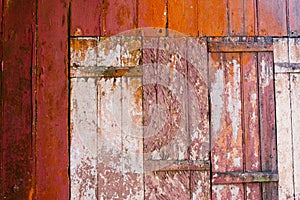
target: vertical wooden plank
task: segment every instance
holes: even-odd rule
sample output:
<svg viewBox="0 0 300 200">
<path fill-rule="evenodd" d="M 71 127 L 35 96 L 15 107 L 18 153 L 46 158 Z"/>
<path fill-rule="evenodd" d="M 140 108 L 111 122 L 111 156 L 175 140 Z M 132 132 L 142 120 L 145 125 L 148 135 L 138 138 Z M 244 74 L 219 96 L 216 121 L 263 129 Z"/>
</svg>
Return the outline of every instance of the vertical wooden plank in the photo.
<svg viewBox="0 0 300 200">
<path fill-rule="evenodd" d="M 234 53 L 214 53 L 210 55 L 210 63 L 211 91 L 211 128 L 212 168 L 212 172 L 220 172 L 243 171 L 243 148 L 242 133 L 241 98 L 241 79 L 240 71 L 241 65 L 240 54 Z M 244 195 L 244 188 L 242 184 L 234 185 L 231 184 L 227 185 L 212 185 L 212 199 L 223 197 L 229 199 L 233 198 L 242 199 Z"/>
<path fill-rule="evenodd" d="M 259 123 L 259 116 L 258 95 L 257 76 L 257 55 L 254 53 L 243 53 L 241 61 L 242 65 L 242 76 L 243 98 L 243 103 L 244 137 L 244 144 L 245 172 L 255 172 L 260 171 L 261 166 L 260 159 L 260 146 Z M 251 199 L 259 199 L 261 196 L 260 187 L 259 183 L 254 184 L 250 183 L 245 185 L 246 187 L 247 197 Z"/>
<path fill-rule="evenodd" d="M 34 120 L 32 93 L 34 79 L 31 72 L 35 70 L 35 61 L 36 57 L 35 52 L 35 41 L 36 1 L 30 1 L 22 2 L 5 0 L 1 2 L 1 18 L 1 69 L 1 124 L 1 138 L 0 142 L 1 156 L 1 180 L 0 199 L 6 199 L 33 198 L 35 191 L 34 179 L 35 149 L 35 138 L 32 127 Z"/>
<path fill-rule="evenodd" d="M 127 0 L 123 1 L 115 0 L 104 0 L 103 3 L 103 10 L 101 18 L 102 34 L 104 36 L 110 36 L 122 33 L 123 32 L 131 30 L 137 27 L 137 15 L 136 11 L 137 7 L 136 0 Z"/>
<path fill-rule="evenodd" d="M 274 88 L 273 67 L 273 62 L 272 53 L 268 52 L 258 53 L 258 63 L 259 85 L 259 96 L 260 118 L 261 158 L 261 165 L 262 171 L 277 171 L 277 164 L 276 141 L 275 118 L 274 92 Z M 278 199 L 278 192 L 277 183 L 263 183 L 263 195 L 264 199 Z"/>
<path fill-rule="evenodd" d="M 165 35 L 166 32 L 165 27 L 166 29 L 167 15 L 167 7 L 166 0 L 157 0 L 153 1 L 138 1 L 138 28 L 142 28 L 143 34 L 149 36 L 154 36 Z"/>
<path fill-rule="evenodd" d="M 173 160 L 185 160 L 189 159 L 189 153 L 190 137 L 188 131 L 188 117 L 187 98 L 188 100 L 187 91 L 187 64 L 186 59 L 187 41 L 185 37 L 178 37 L 173 38 L 169 38 L 169 42 L 170 47 L 169 52 L 171 56 L 169 62 L 166 66 L 157 66 L 160 67 L 165 67 L 169 68 L 169 82 L 168 89 L 172 92 L 173 96 L 171 99 L 170 109 L 171 115 L 171 130 L 176 135 L 171 143 L 174 143 L 169 148 L 174 150 L 174 155 Z"/>
<path fill-rule="evenodd" d="M 142 88 L 142 81 L 141 77 L 122 77 L 122 111 L 121 109 L 122 117 L 122 125 L 121 123 L 122 131 L 122 147 L 123 159 L 122 164 L 124 176 L 122 189 L 124 194 L 124 199 L 144 199 L 144 178 L 143 159 L 143 124 L 142 97 L 143 93 Z"/>
<path fill-rule="evenodd" d="M 168 1 L 168 29 L 176 31 L 180 34 L 195 36 L 199 35 L 198 34 L 197 21 L 197 0 L 171 0 L 173 1 Z"/>
<path fill-rule="evenodd" d="M 279 199 L 294 199 L 293 195 L 294 193 L 293 168 L 293 160 L 292 156 L 286 156 L 289 155 L 293 155 L 292 131 L 291 116 L 290 92 L 291 92 L 290 87 L 290 74 L 276 74 L 275 78 L 276 82 L 275 81 L 276 95 L 276 112 L 277 134 L 278 170 L 279 178 L 278 188 L 279 190 Z"/>
<path fill-rule="evenodd" d="M 191 38 L 187 38 L 187 59 L 188 87 L 188 97 L 187 101 L 188 107 L 188 129 L 190 136 L 190 160 L 209 160 L 209 155 L 210 147 L 209 143 L 210 139 L 209 135 L 208 102 L 208 97 L 207 66 L 207 45 L 204 39 Z"/>
<path fill-rule="evenodd" d="M 71 35 L 74 36 L 100 36 L 101 34 L 100 20 L 102 12 L 102 1 L 100 0 L 84 1 L 75 0 L 77 1 L 72 1 L 71 8 Z"/>
<path fill-rule="evenodd" d="M 99 126 L 100 128 L 98 136 L 98 199 L 104 199 L 123 198 L 123 188 L 123 184 L 124 170 L 122 165 L 123 157 L 122 146 L 123 148 L 122 139 L 122 129 L 121 125 L 122 115 L 122 93 L 121 78 L 112 78 L 108 79 L 100 79 L 98 85 L 99 105 L 98 109 L 99 121 Z"/>
<path fill-rule="evenodd" d="M 168 172 L 161 171 L 157 172 L 151 172 L 147 174 L 146 173 L 145 182 L 145 199 L 190 199 L 190 182 L 189 184 L 190 176 L 190 172 L 188 171 L 170 171 Z"/>
<path fill-rule="evenodd" d="M 71 190 L 71 199 L 97 199 L 97 132 L 98 128 L 97 119 L 97 90 L 96 79 L 92 78 L 84 79 L 86 78 L 76 78 L 71 80 L 71 107 L 70 109 L 71 125 L 70 158 L 71 164 L 70 168 Z"/>
<path fill-rule="evenodd" d="M 228 34 L 228 29 L 227 10 L 227 0 L 216 0 L 212 1 L 202 0 L 198 0 L 198 26 L 199 36 L 224 36 Z"/>
<path fill-rule="evenodd" d="M 268 0 L 259 0 L 257 1 L 258 13 L 258 34 L 261 36 L 283 36 L 287 35 L 287 26 L 286 22 L 287 20 L 286 5 L 286 1 Z"/>
<path fill-rule="evenodd" d="M 251 36 L 255 35 L 256 9 L 256 1 L 254 0 L 229 0 L 228 2 L 229 18 L 230 27 L 229 34 L 233 36 L 242 36 L 248 35 L 246 36 Z"/>
<path fill-rule="evenodd" d="M 68 76 L 67 65 L 68 59 L 67 57 L 68 47 L 67 43 L 68 39 L 68 0 L 56 0 L 54 1 L 44 1 L 38 3 L 38 20 L 39 24 L 38 33 L 38 41 L 39 47 L 37 51 L 38 56 L 37 93 L 37 123 L 36 127 L 37 135 L 37 156 L 37 199 L 69 199 L 69 188 L 68 167 L 69 163 L 68 142 Z"/>
<path fill-rule="evenodd" d="M 210 76 L 212 81 L 211 86 L 211 99 L 212 103 L 211 112 L 212 117 L 211 121 L 212 131 L 212 154 L 213 172 L 239 171 L 243 170 L 242 134 L 241 111 L 241 105 L 240 64 L 240 54 L 233 54 L 227 53 L 225 54 L 212 54 L 210 59 L 211 61 L 210 68 L 211 66 Z M 219 116 L 221 112 L 221 118 Z"/>
<path fill-rule="evenodd" d="M 300 79 L 299 74 L 291 74 L 291 102 L 292 120 L 292 124 L 293 154 L 294 170 L 293 168 L 294 176 L 294 190 L 295 195 L 294 198 L 299 200 L 300 196 L 300 137 L 299 133 L 300 127 L 300 118 L 299 113 L 300 105 L 299 101 L 300 97 Z"/>
<path fill-rule="evenodd" d="M 288 7 L 289 11 L 289 35 L 292 36 L 299 36 L 300 34 L 300 1 L 298 0 L 289 0 L 288 3 L 289 3 Z"/>
</svg>

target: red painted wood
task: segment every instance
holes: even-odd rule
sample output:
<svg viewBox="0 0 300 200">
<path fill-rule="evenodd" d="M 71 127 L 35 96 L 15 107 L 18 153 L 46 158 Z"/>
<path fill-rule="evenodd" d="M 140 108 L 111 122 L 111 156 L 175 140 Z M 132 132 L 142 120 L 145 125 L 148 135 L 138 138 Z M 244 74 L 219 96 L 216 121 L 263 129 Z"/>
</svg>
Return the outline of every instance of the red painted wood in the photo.
<svg viewBox="0 0 300 200">
<path fill-rule="evenodd" d="M 259 0 L 257 5 L 258 9 L 258 34 L 262 36 L 282 36 L 287 35 L 287 26 L 286 22 L 287 17 L 286 12 L 286 1 L 284 0 Z"/>
<path fill-rule="evenodd" d="M 136 0 L 126 0 L 122 1 L 116 0 L 104 0 L 103 6 L 103 10 L 101 18 L 102 34 L 102 35 L 107 36 L 109 36 L 119 34 L 125 31 L 128 31 L 133 29 L 137 27 L 137 5 Z"/>
<path fill-rule="evenodd" d="M 98 0 L 86 1 L 74 0 L 76 1 L 72 1 L 71 8 L 71 35 L 74 36 L 78 36 L 82 35 L 87 36 L 100 36 L 101 34 L 101 17 L 100 19 L 102 12 L 102 0 Z"/>
<path fill-rule="evenodd" d="M 274 101 L 275 103 L 274 90 L 273 63 L 272 53 L 258 53 L 258 61 L 259 85 L 259 96 L 260 118 L 260 129 L 261 151 L 261 171 L 268 171 L 277 172 L 277 164 L 276 141 L 275 118 L 275 108 Z M 264 199 L 278 199 L 278 194 L 277 183 L 273 183 L 269 184 L 262 184 Z"/>
<path fill-rule="evenodd" d="M 68 67 L 68 56 L 67 58 L 68 46 L 67 44 L 68 40 L 68 0 L 55 0 L 53 1 L 40 1 L 38 5 L 38 21 L 39 25 L 38 30 L 38 69 L 37 92 L 37 147 L 37 199 L 68 199 L 69 184 L 68 175 L 68 164 L 69 160 L 68 147 Z"/>
<path fill-rule="evenodd" d="M 300 0 L 290 0 L 288 1 L 289 3 L 289 27 L 290 25 L 289 30 L 290 30 L 289 34 L 292 36 L 299 36 L 300 34 Z"/>
<path fill-rule="evenodd" d="M 35 20 L 35 1 L 32 0 L 21 3 L 17 1 L 12 1 L 4 0 L 1 8 L 3 12 L 3 22 L 1 28 L 3 33 L 1 42 L 3 46 L 2 69 L 2 96 L 3 106 L 1 106 L 2 112 L 1 121 L 2 119 L 2 143 L 1 147 L 2 153 L 1 159 L 2 159 L 1 171 L 2 179 L 2 188 L 1 197 L 4 199 L 18 199 L 21 197 L 30 198 L 34 189 L 33 185 L 34 157 L 34 147 L 32 131 L 32 106 L 31 95 L 32 83 L 31 70 L 34 64 L 35 57 L 34 52 L 34 38 L 35 32 L 34 28 Z"/>
</svg>

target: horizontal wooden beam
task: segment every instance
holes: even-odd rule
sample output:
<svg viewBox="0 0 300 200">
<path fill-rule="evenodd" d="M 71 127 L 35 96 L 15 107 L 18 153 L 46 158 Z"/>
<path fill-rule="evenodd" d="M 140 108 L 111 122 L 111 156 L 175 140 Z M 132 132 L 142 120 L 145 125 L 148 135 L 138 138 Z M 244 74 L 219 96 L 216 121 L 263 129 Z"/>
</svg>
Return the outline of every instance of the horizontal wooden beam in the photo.
<svg viewBox="0 0 300 200">
<path fill-rule="evenodd" d="M 280 179 L 278 179 L 278 175 L 277 173 L 267 172 L 225 172 L 227 173 L 220 172 L 216 172 L 212 174 L 212 183 L 215 184 L 227 184 L 244 183 L 263 182 L 276 182 Z"/>
<path fill-rule="evenodd" d="M 142 76 L 142 68 L 141 66 L 131 67 L 110 67 L 96 66 L 92 66 L 90 67 L 71 67 L 70 72 L 70 77 L 73 78 L 95 77 L 112 78 L 120 77 L 124 76 L 129 77 L 135 77 Z"/>
<path fill-rule="evenodd" d="M 210 169 L 210 162 L 208 161 L 199 161 L 193 160 L 195 161 L 187 160 L 180 161 L 174 160 L 148 160 L 144 161 L 144 170 L 147 171 L 209 171 Z"/>
<path fill-rule="evenodd" d="M 272 43 L 268 43 L 252 42 L 209 42 L 208 45 L 209 52 L 258 52 L 273 51 L 273 47 Z"/>
</svg>

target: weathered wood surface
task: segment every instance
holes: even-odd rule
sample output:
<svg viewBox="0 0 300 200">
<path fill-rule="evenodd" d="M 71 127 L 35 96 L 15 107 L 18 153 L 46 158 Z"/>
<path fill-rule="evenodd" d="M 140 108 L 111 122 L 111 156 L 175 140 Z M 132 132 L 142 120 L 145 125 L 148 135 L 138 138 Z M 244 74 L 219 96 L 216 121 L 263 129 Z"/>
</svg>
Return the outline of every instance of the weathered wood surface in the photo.
<svg viewBox="0 0 300 200">
<path fill-rule="evenodd" d="M 276 0 L 249 0 L 245 1 L 235 0 L 216 0 L 212 1 L 200 0 L 184 0 L 168 1 L 164 0 L 146 1 L 138 1 L 128 0 L 123 2 L 115 1 L 104 1 L 94 0 L 88 3 L 84 1 L 73 1 L 71 7 L 71 35 L 98 36 L 110 36 L 131 30 L 133 35 L 139 32 L 133 29 L 138 28 L 142 28 L 151 27 L 142 31 L 143 35 L 162 36 L 168 35 L 168 29 L 173 30 L 181 34 L 193 36 L 289 36 L 299 36 L 299 14 L 298 10 L 299 4 L 299 0 L 282 1 Z"/>
<path fill-rule="evenodd" d="M 292 125 L 292 133 L 293 155 L 293 159 L 294 167 L 293 165 L 294 179 L 294 195 L 295 199 L 299 199 L 300 197 L 300 136 L 299 132 L 300 128 L 300 118 L 299 113 L 300 109 L 300 105 L 299 101 L 300 97 L 300 78 L 299 74 L 291 74 L 290 78 L 291 100 Z M 300 56 L 298 56 L 298 59 L 300 59 Z"/>
<path fill-rule="evenodd" d="M 97 193 L 97 133 L 98 127 L 97 114 L 97 82 L 95 78 L 84 79 L 83 77 L 78 79 L 71 79 L 71 106 L 70 110 L 71 120 L 70 124 L 71 128 L 71 142 L 70 156 L 71 164 L 70 168 L 71 186 L 71 194 L 75 194 L 70 199 L 96 199 Z"/>
<path fill-rule="evenodd" d="M 294 185 L 293 174 L 294 173 L 293 168 L 293 155 L 292 130 L 291 117 L 290 90 L 290 74 L 276 74 L 275 80 L 276 94 L 276 101 L 277 133 L 277 137 L 278 159 L 278 163 L 279 185 L 279 199 L 293 199 L 294 189 Z"/>
<path fill-rule="evenodd" d="M 35 63 L 36 59 L 35 48 L 35 36 L 36 32 L 35 27 L 36 12 L 35 14 L 36 1 L 30 1 L 22 2 L 5 0 L 0 3 L 1 13 L 0 25 L 1 33 L 0 57 L 1 62 L 0 83 L 1 87 L 0 98 L 1 113 L 0 122 L 1 131 L 0 148 L 1 152 L 0 193 L 0 199 L 18 199 L 22 197 L 25 199 L 32 198 L 36 191 L 35 184 L 35 133 L 33 125 L 35 120 L 34 114 L 36 110 L 34 109 L 35 103 L 34 88 L 35 90 Z"/>
<path fill-rule="evenodd" d="M 36 148 L 37 152 L 36 156 L 37 162 L 36 170 L 37 178 L 36 183 L 37 187 L 37 199 L 68 199 L 69 193 L 69 181 L 68 174 L 69 156 L 68 129 L 69 125 L 68 120 L 68 55 L 67 56 L 68 48 L 68 8 L 69 0 L 56 1 L 44 1 L 38 3 L 38 14 L 37 18 L 38 24 L 38 41 L 37 57 L 38 55 L 36 103 L 37 101 L 36 142 Z"/>
</svg>

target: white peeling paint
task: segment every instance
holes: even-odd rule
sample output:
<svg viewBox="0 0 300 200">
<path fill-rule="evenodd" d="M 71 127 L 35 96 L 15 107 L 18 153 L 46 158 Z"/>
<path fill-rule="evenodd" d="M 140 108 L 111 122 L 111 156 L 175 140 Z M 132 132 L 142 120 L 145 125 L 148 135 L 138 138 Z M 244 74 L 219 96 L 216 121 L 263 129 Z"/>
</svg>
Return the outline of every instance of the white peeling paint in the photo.
<svg viewBox="0 0 300 200">
<path fill-rule="evenodd" d="M 230 61 L 229 64 L 233 64 L 233 71 L 234 75 L 233 80 L 233 87 L 232 87 L 230 82 L 227 83 L 228 106 L 228 112 L 231 118 L 232 122 L 232 128 L 233 138 L 236 142 L 237 141 L 239 129 L 240 127 L 240 115 L 241 109 L 240 90 L 240 64 L 236 61 L 238 60 L 233 60 L 232 63 Z"/>
<path fill-rule="evenodd" d="M 217 136 L 220 130 L 221 126 L 221 120 L 224 104 L 223 96 L 224 94 L 225 89 L 224 86 L 224 73 L 223 69 L 219 69 L 214 73 L 215 77 L 214 80 L 216 81 L 215 82 L 211 84 L 211 95 L 212 115 L 211 113 L 212 121 L 212 129 L 213 133 Z"/>
</svg>

